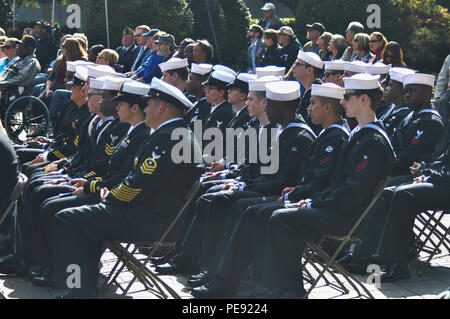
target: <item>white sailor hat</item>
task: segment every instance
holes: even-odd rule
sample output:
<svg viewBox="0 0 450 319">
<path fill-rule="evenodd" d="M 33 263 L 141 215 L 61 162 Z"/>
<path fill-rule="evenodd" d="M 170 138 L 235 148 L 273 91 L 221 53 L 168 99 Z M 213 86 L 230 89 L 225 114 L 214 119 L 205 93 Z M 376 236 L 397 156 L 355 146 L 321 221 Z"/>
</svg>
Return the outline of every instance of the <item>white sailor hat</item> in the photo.
<svg viewBox="0 0 450 319">
<path fill-rule="evenodd" d="M 402 79 L 405 75 L 410 74 L 414 74 L 415 72 L 411 69 L 407 68 L 395 67 L 389 70 L 389 74 L 390 80 L 393 80 L 398 82 L 403 83 Z"/>
<path fill-rule="evenodd" d="M 95 79 L 90 79 L 89 86 L 92 89 L 102 90 L 103 88 L 104 83 L 106 79 L 106 77 L 99 77 Z"/>
<path fill-rule="evenodd" d="M 219 88 L 224 88 L 235 80 L 235 76 L 228 72 L 218 70 L 212 72 L 207 80 L 208 81 L 203 82 L 202 85 L 206 85 L 215 86 Z"/>
<path fill-rule="evenodd" d="M 146 108 L 147 104 L 140 98 L 145 95 L 149 93 L 150 87 L 149 85 L 139 82 L 135 81 L 126 81 L 128 82 L 123 82 L 118 93 L 116 97 L 111 100 L 117 102 L 124 101 L 130 103 L 131 105 L 136 104 L 139 106 L 142 111 Z"/>
<path fill-rule="evenodd" d="M 367 64 L 361 61 L 351 61 L 353 62 L 344 61 L 344 71 L 346 71 L 354 73 L 364 73 L 365 67 Z"/>
<path fill-rule="evenodd" d="M 159 66 L 162 72 L 170 70 L 174 70 L 184 68 L 188 66 L 188 60 L 187 58 L 181 59 L 182 58 L 173 57 L 167 61 L 159 64 Z"/>
<path fill-rule="evenodd" d="M 257 80 L 250 80 L 249 83 L 249 91 L 254 91 L 265 92 L 266 90 L 266 84 L 272 82 L 278 82 L 283 80 L 283 77 L 280 76 L 268 75 L 255 79 Z"/>
<path fill-rule="evenodd" d="M 433 87 L 434 87 L 434 83 L 435 77 L 434 75 L 419 73 L 415 73 L 413 74 L 409 74 L 405 75 L 402 79 L 403 84 L 405 87 L 410 84 L 416 84 L 427 85 Z"/>
<path fill-rule="evenodd" d="M 314 67 L 320 69 L 322 69 L 324 65 L 324 63 L 321 59 L 317 54 L 313 52 L 309 52 L 299 51 L 297 58 Z"/>
<path fill-rule="evenodd" d="M 248 93 L 249 89 L 249 81 L 252 80 L 256 80 L 257 76 L 255 74 L 245 73 L 239 73 L 234 81 L 228 85 L 227 84 L 227 89 L 237 88 L 243 91 Z"/>
<path fill-rule="evenodd" d="M 383 63 L 379 62 L 378 62 L 374 64 L 369 64 L 365 66 L 365 73 L 373 75 L 379 74 L 380 75 L 384 74 L 388 74 L 392 66 L 391 64 L 387 65 Z"/>
<path fill-rule="evenodd" d="M 274 82 L 266 83 L 266 95 L 267 99 L 278 101 L 292 101 L 298 99 L 300 96 L 300 84 L 296 81 L 280 81 Z"/>
<path fill-rule="evenodd" d="M 259 67 L 255 68 L 256 73 L 257 77 L 258 78 L 270 75 L 277 76 L 284 76 L 286 67 L 280 67 L 272 65 L 264 67 Z"/>
<path fill-rule="evenodd" d="M 228 67 L 223 65 L 217 64 L 213 66 L 212 70 L 215 71 L 222 71 L 227 72 L 231 74 L 235 77 L 237 76 L 237 73 L 235 71 Z"/>
<path fill-rule="evenodd" d="M 119 91 L 123 83 L 126 82 L 132 81 L 131 79 L 127 78 L 123 78 L 108 76 L 109 77 L 100 77 L 101 79 L 103 78 L 104 83 L 103 84 L 102 90 L 115 91 Z"/>
<path fill-rule="evenodd" d="M 116 72 L 112 67 L 108 65 L 103 65 L 94 64 L 90 65 L 87 65 L 88 73 L 89 77 L 94 78 L 96 78 L 102 76 L 113 76 L 120 77 L 124 75 Z"/>
<path fill-rule="evenodd" d="M 183 94 L 183 92 L 176 87 L 161 80 L 155 77 L 152 80 L 148 94 L 142 97 L 142 99 L 158 98 L 166 102 L 175 106 L 184 111 L 193 107 L 193 103 Z"/>
<path fill-rule="evenodd" d="M 356 74 L 351 77 L 345 77 L 343 78 L 344 84 L 345 89 L 364 90 L 369 90 L 373 89 L 380 88 L 379 80 L 380 76 L 378 75 L 373 75 L 362 73 L 360 74 Z"/>
<path fill-rule="evenodd" d="M 191 73 L 195 73 L 200 75 L 204 75 L 211 72 L 213 65 L 211 64 L 198 64 L 192 63 L 191 68 Z"/>
<path fill-rule="evenodd" d="M 322 84 L 312 84 L 311 95 L 318 96 L 326 97 L 336 99 L 342 99 L 345 91 L 345 89 L 333 83 L 326 83 Z"/>
<path fill-rule="evenodd" d="M 326 61 L 325 64 L 325 72 L 326 70 L 339 71 L 344 71 L 344 64 L 345 64 L 343 60 L 336 60 L 332 61 Z"/>
<path fill-rule="evenodd" d="M 82 65 L 90 65 L 95 64 L 89 61 L 82 60 L 78 60 L 76 61 L 67 61 L 66 64 L 67 65 L 66 68 L 67 71 L 75 73 L 74 72 L 76 71 L 76 67 Z"/>
<path fill-rule="evenodd" d="M 83 86 L 85 85 L 88 78 L 88 71 L 86 66 L 84 65 L 80 65 L 76 67 L 75 73 L 73 76 L 73 80 L 67 83 L 68 85 L 75 86 Z"/>
</svg>

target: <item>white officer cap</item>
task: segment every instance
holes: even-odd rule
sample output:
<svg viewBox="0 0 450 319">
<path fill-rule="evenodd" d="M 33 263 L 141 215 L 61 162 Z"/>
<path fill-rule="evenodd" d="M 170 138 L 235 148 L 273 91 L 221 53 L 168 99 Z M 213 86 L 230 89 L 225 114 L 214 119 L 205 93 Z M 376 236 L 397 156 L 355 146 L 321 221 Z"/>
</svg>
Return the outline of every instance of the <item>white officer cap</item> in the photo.
<svg viewBox="0 0 450 319">
<path fill-rule="evenodd" d="M 220 88 L 224 88 L 229 84 L 230 84 L 235 80 L 235 76 L 228 72 L 218 70 L 212 72 L 207 80 L 208 81 L 203 82 L 202 85 L 207 85 L 216 86 Z"/>
<path fill-rule="evenodd" d="M 317 54 L 313 52 L 309 52 L 299 51 L 297 58 L 314 67 L 320 69 L 322 69 L 324 65 L 324 63 L 321 59 Z"/>
<path fill-rule="evenodd" d="M 333 83 L 325 83 L 320 85 L 318 84 L 312 84 L 311 95 L 325 97 L 342 100 L 345 89 Z"/>
<path fill-rule="evenodd" d="M 403 77 L 408 74 L 414 74 L 415 72 L 411 69 L 407 68 L 396 67 L 392 68 L 389 71 L 390 80 L 399 81 L 397 82 L 403 83 L 402 80 Z"/>
<path fill-rule="evenodd" d="M 333 61 L 326 61 L 325 64 L 325 70 L 340 71 L 344 71 L 344 64 L 345 64 L 343 60 L 335 60 Z"/>
<path fill-rule="evenodd" d="M 343 78 L 344 84 L 345 89 L 364 90 L 369 90 L 373 89 L 380 88 L 379 80 L 380 76 L 378 75 L 373 75 L 362 73 L 360 74 L 356 74 L 351 77 L 345 77 Z"/>
<path fill-rule="evenodd" d="M 122 78 L 109 76 L 104 78 L 103 79 L 104 83 L 102 88 L 103 90 L 114 91 L 119 91 L 123 83 L 126 82 L 132 81 L 131 79 L 127 78 Z"/>
<path fill-rule="evenodd" d="M 379 62 L 378 62 L 374 64 L 369 64 L 365 66 L 365 73 L 373 75 L 380 74 L 388 74 L 388 73 L 392 66 L 391 64 L 387 65 L 383 63 Z"/>
<path fill-rule="evenodd" d="M 344 71 L 346 71 L 356 73 L 364 73 L 365 69 L 365 67 L 367 64 L 361 61 L 351 61 L 353 62 L 344 61 Z"/>
<path fill-rule="evenodd" d="M 192 63 L 191 68 L 191 72 L 194 73 L 202 75 L 204 75 L 211 72 L 213 65 L 211 64 L 198 64 Z"/>
<path fill-rule="evenodd" d="M 257 78 L 255 74 L 245 73 L 239 73 L 233 83 L 232 83 L 228 85 L 227 86 L 228 89 L 237 88 L 245 92 L 249 92 L 249 81 L 252 80 L 256 80 L 256 78 Z"/>
<path fill-rule="evenodd" d="M 94 64 L 92 65 L 87 65 L 88 73 L 89 73 L 89 77 L 94 78 L 96 78 L 102 76 L 113 76 L 120 77 L 124 75 L 116 72 L 111 66 L 107 65 L 102 65 Z"/>
<path fill-rule="evenodd" d="M 284 76 L 285 72 L 285 67 L 280 67 L 271 65 L 269 66 L 263 67 L 259 67 L 255 68 L 257 78 L 261 78 L 262 77 L 271 75 L 276 76 Z"/>
<path fill-rule="evenodd" d="M 266 98 L 276 101 L 290 101 L 298 99 L 300 96 L 300 84 L 296 81 L 280 81 L 274 82 L 266 83 Z"/>
<path fill-rule="evenodd" d="M 434 87 L 434 83 L 435 77 L 434 75 L 419 73 L 415 73 L 413 74 L 409 74 L 405 75 L 402 79 L 403 84 L 405 87 L 410 84 L 416 84 L 427 85 L 433 87 Z"/>
<path fill-rule="evenodd" d="M 170 70 L 174 70 L 186 67 L 188 66 L 188 59 L 186 58 L 182 59 L 175 57 L 173 57 L 167 61 L 159 64 L 161 71 L 162 72 Z"/>
<path fill-rule="evenodd" d="M 87 66 L 81 65 L 76 67 L 75 72 L 73 76 L 73 80 L 67 83 L 68 85 L 77 86 L 83 86 L 85 85 L 88 78 L 88 71 L 86 67 Z"/>
<path fill-rule="evenodd" d="M 235 77 L 237 76 L 237 73 L 235 71 L 228 67 L 223 65 L 217 64 L 213 66 L 212 70 L 215 71 L 222 71 L 227 72 L 231 74 Z"/>
<path fill-rule="evenodd" d="M 270 3 L 265 3 L 265 5 L 260 9 L 264 11 L 275 10 L 276 8 L 274 4 L 269 2 Z"/>
<path fill-rule="evenodd" d="M 77 66 L 86 65 L 93 65 L 94 63 L 87 61 L 82 60 L 79 60 L 75 61 L 67 61 L 66 64 L 66 70 L 70 72 L 75 72 Z"/>
<path fill-rule="evenodd" d="M 266 90 L 266 84 L 272 82 L 276 82 L 283 81 L 283 77 L 280 76 L 268 75 L 255 79 L 257 80 L 250 80 L 249 83 L 249 91 L 254 91 L 265 92 Z"/>
<path fill-rule="evenodd" d="M 148 94 L 142 97 L 143 99 L 158 98 L 171 104 L 180 109 L 184 111 L 193 107 L 193 103 L 183 94 L 183 92 L 174 86 L 163 81 L 155 77 L 152 80 Z"/>
</svg>

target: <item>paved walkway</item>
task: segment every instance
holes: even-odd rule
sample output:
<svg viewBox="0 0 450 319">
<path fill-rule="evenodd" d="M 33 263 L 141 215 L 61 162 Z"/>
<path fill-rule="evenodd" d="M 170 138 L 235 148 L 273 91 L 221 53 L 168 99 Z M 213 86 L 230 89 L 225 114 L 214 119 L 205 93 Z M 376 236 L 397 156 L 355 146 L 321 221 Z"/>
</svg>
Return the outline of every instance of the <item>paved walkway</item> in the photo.
<svg viewBox="0 0 450 319">
<path fill-rule="evenodd" d="M 450 287 L 450 257 L 449 252 L 444 250 L 440 255 L 434 257 L 430 265 L 424 268 L 423 260 L 427 254 L 422 254 L 413 264 L 412 278 L 391 283 L 383 284 L 379 287 L 369 284 L 364 284 L 376 299 L 394 298 L 411 299 L 433 299 L 440 293 Z M 0 293 L 9 299 L 53 299 L 62 292 L 54 289 L 34 287 L 27 279 L 0 275 Z M 350 286 L 348 295 L 326 285 L 324 281 L 320 281 L 318 285 L 309 296 L 310 299 L 341 299 L 362 298 Z M 132 285 L 129 293 L 125 296 L 121 296 L 119 290 L 113 288 L 107 293 L 106 298 L 156 299 L 156 295 L 144 290 L 141 283 L 137 282 Z M 184 286 L 187 276 L 162 276 L 161 278 L 183 298 L 193 298 Z M 113 267 L 115 260 L 114 255 L 108 252 L 102 256 L 102 273 L 106 274 Z M 245 281 L 240 287 L 238 296 L 244 298 L 254 292 L 258 292 L 262 288 L 253 286 Z M 118 282 L 128 283 L 132 277 L 130 272 L 125 272 L 119 277 Z M 444 225 L 450 225 L 450 216 L 445 216 Z M 367 278 L 362 276 L 356 276 L 360 281 L 365 282 Z M 313 269 L 308 265 L 310 272 L 314 273 Z"/>
</svg>

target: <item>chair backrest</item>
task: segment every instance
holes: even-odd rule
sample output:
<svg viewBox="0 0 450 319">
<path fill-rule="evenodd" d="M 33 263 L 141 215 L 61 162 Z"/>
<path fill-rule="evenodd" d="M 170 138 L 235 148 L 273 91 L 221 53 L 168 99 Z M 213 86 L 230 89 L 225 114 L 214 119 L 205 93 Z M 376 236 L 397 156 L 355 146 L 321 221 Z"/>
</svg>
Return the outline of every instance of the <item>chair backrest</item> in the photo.
<svg viewBox="0 0 450 319">
<path fill-rule="evenodd" d="M 19 173 L 19 177 L 15 187 L 10 197 L 11 202 L 14 202 L 18 200 L 22 192 L 28 181 L 28 180 L 27 176 L 21 173 Z"/>
</svg>

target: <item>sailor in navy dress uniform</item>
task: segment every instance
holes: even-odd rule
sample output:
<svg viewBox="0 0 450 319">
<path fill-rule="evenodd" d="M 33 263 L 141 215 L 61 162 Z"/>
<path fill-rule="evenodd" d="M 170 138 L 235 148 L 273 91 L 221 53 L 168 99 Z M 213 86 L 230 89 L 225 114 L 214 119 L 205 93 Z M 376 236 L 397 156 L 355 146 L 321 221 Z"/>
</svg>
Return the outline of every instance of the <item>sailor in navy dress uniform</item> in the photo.
<svg viewBox="0 0 450 319">
<path fill-rule="evenodd" d="M 75 264 L 79 265 L 81 270 L 81 288 L 73 288 L 69 294 L 72 297 L 88 298 L 96 295 L 98 275 L 98 265 L 102 252 L 102 244 L 107 241 L 154 241 L 159 239 L 183 204 L 186 193 L 198 177 L 200 172 L 191 158 L 189 163 L 182 162 L 177 165 L 172 157 L 172 149 L 179 141 L 172 140 L 172 131 L 185 128 L 187 140 L 195 151 L 195 139 L 186 126 L 182 118 L 184 110 L 193 106 L 180 90 L 154 77 L 147 96 L 146 122 L 154 131 L 137 152 L 134 162 L 134 168 L 120 184 L 109 191 L 105 188 L 102 194 L 104 198 L 100 204 L 84 206 L 64 210 L 55 215 L 53 229 L 55 285 L 66 290 L 67 270 L 68 265 Z"/>
<path fill-rule="evenodd" d="M 266 245 L 267 249 L 264 280 L 264 285 L 269 288 L 265 296 L 267 298 L 301 298 L 305 296 L 300 264 L 300 260 L 306 243 L 316 239 L 325 234 L 332 234 L 341 235 L 347 233 L 374 196 L 374 190 L 384 184 L 388 177 L 394 160 L 394 151 L 380 121 L 376 120 L 375 109 L 381 100 L 382 91 L 378 82 L 379 77 L 366 74 L 359 74 L 349 78 L 344 78 L 345 94 L 342 103 L 348 115 L 356 118 L 359 124 L 351 135 L 339 167 L 335 171 L 330 188 L 298 203 L 298 208 L 291 208 L 276 210 L 271 216 L 268 224 Z M 376 97 L 379 101 L 372 100 L 366 92 L 377 91 L 379 93 L 368 93 Z"/>
<path fill-rule="evenodd" d="M 431 160 L 435 149 L 443 135 L 444 129 L 443 121 L 439 113 L 430 105 L 430 99 L 434 85 L 434 76 L 432 75 L 415 73 L 417 74 L 407 74 L 402 79 L 406 92 L 405 97 L 406 103 L 413 112 L 406 117 L 395 134 L 392 143 L 397 154 L 392 174 L 392 176 L 409 175 L 411 166 L 415 162 L 426 162 Z M 415 96 L 420 94 L 420 98 Z"/>
</svg>

